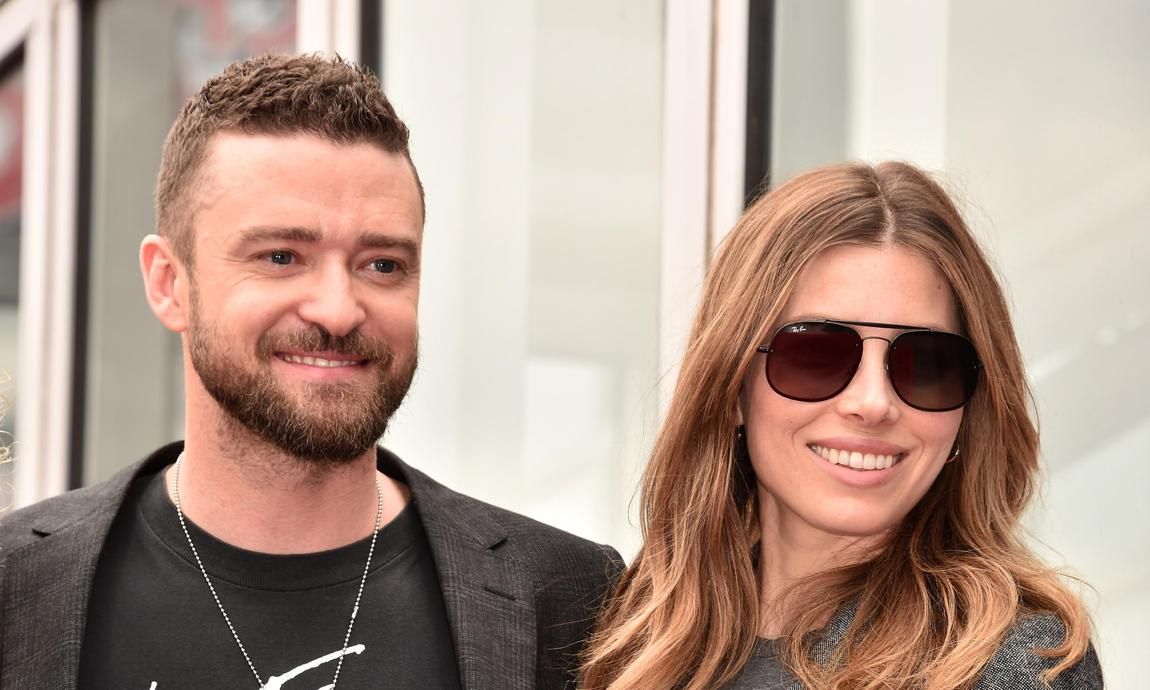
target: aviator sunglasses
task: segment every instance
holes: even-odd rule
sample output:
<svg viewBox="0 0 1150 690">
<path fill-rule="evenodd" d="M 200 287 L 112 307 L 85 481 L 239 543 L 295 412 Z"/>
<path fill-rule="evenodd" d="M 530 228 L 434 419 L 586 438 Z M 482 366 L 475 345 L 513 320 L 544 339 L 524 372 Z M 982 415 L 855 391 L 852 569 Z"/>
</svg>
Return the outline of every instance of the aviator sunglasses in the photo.
<svg viewBox="0 0 1150 690">
<path fill-rule="evenodd" d="M 850 384 L 860 366 L 864 340 L 879 339 L 888 341 L 885 366 L 892 388 L 901 400 L 911 407 L 922 411 L 941 412 L 960 408 L 973 396 L 980 377 L 981 364 L 973 344 L 963 336 L 916 326 L 856 321 L 825 320 L 788 323 L 778 329 L 769 343 L 756 349 L 766 354 L 766 377 L 771 388 L 781 396 L 801 402 L 821 402 L 835 397 Z M 874 336 L 863 336 L 851 326 L 898 330 L 903 331 L 891 339 Z"/>
</svg>

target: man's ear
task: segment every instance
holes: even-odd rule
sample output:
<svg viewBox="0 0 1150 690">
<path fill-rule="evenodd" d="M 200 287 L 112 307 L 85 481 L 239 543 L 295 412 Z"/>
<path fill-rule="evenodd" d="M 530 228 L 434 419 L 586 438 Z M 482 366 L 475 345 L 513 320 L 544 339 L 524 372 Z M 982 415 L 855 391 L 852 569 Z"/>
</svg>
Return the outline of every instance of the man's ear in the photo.
<svg viewBox="0 0 1150 690">
<path fill-rule="evenodd" d="M 151 233 L 143 240 L 140 250 L 140 265 L 144 282 L 146 298 L 151 309 L 158 320 L 171 331 L 181 333 L 187 329 L 188 319 L 188 309 L 187 276 L 185 266 L 175 255 L 167 239 Z"/>
</svg>

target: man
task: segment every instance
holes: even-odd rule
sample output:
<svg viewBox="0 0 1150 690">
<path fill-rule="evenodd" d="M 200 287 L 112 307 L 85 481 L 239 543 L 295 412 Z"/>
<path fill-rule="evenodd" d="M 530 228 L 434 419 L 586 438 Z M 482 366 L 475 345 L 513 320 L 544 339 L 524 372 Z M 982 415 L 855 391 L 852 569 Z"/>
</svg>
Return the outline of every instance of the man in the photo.
<svg viewBox="0 0 1150 690">
<path fill-rule="evenodd" d="M 424 210 L 422 189 L 408 152 L 408 133 L 372 76 L 342 61 L 311 57 L 264 56 L 231 65 L 186 104 L 165 142 L 156 196 L 158 234 L 145 238 L 140 254 L 146 297 L 157 319 L 184 339 L 187 440 L 166 446 L 106 483 L 57 497 L 10 516 L 0 526 L 0 688 L 181 688 L 559 688 L 573 685 L 578 656 L 600 602 L 621 566 L 616 552 L 450 491 L 375 445 L 410 385 L 417 359 L 417 309 Z"/>
</svg>

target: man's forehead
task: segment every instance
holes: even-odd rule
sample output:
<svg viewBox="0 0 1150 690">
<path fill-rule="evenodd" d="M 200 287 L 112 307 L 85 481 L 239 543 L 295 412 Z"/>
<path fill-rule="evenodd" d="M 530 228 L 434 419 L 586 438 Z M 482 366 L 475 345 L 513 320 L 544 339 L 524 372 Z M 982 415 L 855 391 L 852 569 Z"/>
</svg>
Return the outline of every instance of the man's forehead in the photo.
<svg viewBox="0 0 1150 690">
<path fill-rule="evenodd" d="M 403 198 L 412 201 L 422 228 L 423 218 L 422 191 L 413 166 L 405 154 L 392 152 L 370 141 L 338 141 L 304 132 L 292 133 L 249 133 L 228 130 L 216 133 L 209 138 L 196 175 L 191 182 L 190 197 L 196 197 L 192 207 L 202 207 L 235 190 L 237 183 L 263 187 L 271 192 L 277 183 L 292 184 L 299 178 L 322 174 L 312 181 L 321 185 L 337 185 L 351 193 L 360 186 L 364 196 Z"/>
<path fill-rule="evenodd" d="M 419 192 L 414 167 L 405 153 L 388 150 L 376 142 L 366 140 L 344 141 L 308 132 L 265 133 L 222 130 L 211 135 L 206 141 L 198 168 L 200 176 L 207 178 L 218 176 L 221 171 L 229 171 L 250 166 L 266 165 L 273 168 L 281 168 L 295 161 L 321 157 L 336 152 L 340 158 L 374 159 L 372 167 L 385 168 L 398 179 L 409 183 Z"/>
<path fill-rule="evenodd" d="M 310 195 L 313 190 L 326 190 L 325 201 L 333 201 L 341 195 L 354 198 L 378 199 L 381 213 L 385 215 L 408 216 L 422 231 L 423 217 L 422 193 L 412 165 L 404 154 L 391 152 L 374 143 L 364 142 L 346 143 L 307 133 L 271 134 L 224 131 L 215 134 L 208 140 L 203 158 L 189 190 L 189 210 L 194 213 L 228 198 L 242 203 L 244 195 L 261 194 L 289 196 L 293 194 Z"/>
<path fill-rule="evenodd" d="M 230 129 L 213 132 L 204 142 L 200 167 L 211 167 L 220 163 L 222 159 L 229 163 L 233 157 L 237 160 L 252 160 L 268 156 L 274 157 L 277 152 L 283 152 L 283 147 L 310 143 L 315 145 L 356 147 L 373 145 L 366 142 L 339 142 L 329 138 L 306 132 L 247 132 Z M 373 147 L 380 151 L 384 152 L 383 148 Z"/>
</svg>

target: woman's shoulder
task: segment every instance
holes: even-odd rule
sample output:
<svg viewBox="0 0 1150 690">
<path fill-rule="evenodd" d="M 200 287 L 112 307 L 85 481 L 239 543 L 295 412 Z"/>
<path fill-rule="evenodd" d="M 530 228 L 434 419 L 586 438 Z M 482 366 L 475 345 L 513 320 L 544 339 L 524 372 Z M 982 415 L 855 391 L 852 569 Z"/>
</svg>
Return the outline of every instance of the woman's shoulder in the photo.
<svg viewBox="0 0 1150 690">
<path fill-rule="evenodd" d="M 1047 688 L 1054 690 L 1094 690 L 1103 688 L 1102 673 L 1095 649 L 1091 644 L 1082 658 L 1061 673 L 1048 685 L 1043 682 L 1042 674 L 1057 664 L 1058 660 L 1040 655 L 1039 650 L 1057 647 L 1062 643 L 1066 632 L 1064 623 L 1058 616 L 1047 613 L 1037 613 L 1024 616 L 1018 619 L 981 675 L 977 688 L 989 690 L 1025 690 Z"/>
</svg>

